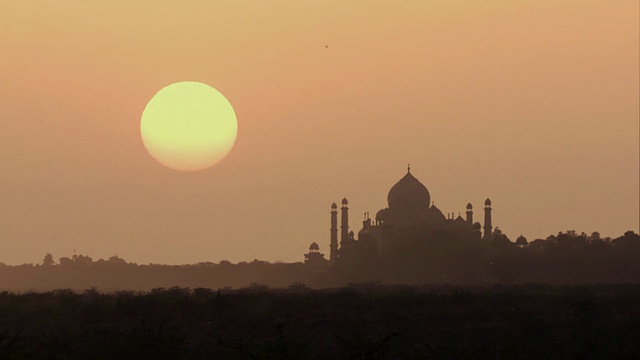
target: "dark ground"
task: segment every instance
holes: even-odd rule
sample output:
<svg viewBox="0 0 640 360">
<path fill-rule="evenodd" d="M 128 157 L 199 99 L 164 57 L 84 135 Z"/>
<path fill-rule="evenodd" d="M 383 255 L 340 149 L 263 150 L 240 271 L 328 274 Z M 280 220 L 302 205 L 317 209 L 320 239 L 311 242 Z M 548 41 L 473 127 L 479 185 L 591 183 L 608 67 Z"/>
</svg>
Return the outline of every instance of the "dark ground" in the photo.
<svg viewBox="0 0 640 360">
<path fill-rule="evenodd" d="M 277 290 L 256 285 L 236 290 L 184 289 L 180 288 L 160 289 L 142 293 L 128 292 L 104 294 L 92 289 L 79 294 L 66 289 L 43 293 L 0 293 L 0 359 L 627 359 L 640 358 L 640 285 L 627 285 L 566 287 L 541 285 L 499 286 L 481 288 L 356 285 L 338 289 L 311 290 L 300 284 Z"/>
</svg>

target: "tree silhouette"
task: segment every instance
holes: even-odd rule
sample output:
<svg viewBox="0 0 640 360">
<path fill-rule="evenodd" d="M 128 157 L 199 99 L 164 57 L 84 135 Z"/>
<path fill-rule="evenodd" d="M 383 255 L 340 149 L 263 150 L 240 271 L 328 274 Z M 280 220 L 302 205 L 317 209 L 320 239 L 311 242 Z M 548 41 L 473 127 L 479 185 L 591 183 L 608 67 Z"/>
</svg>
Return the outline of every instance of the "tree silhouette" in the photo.
<svg viewBox="0 0 640 360">
<path fill-rule="evenodd" d="M 55 264 L 55 262 L 51 253 L 48 253 L 44 256 L 42 264 L 44 266 L 51 266 Z"/>
</svg>

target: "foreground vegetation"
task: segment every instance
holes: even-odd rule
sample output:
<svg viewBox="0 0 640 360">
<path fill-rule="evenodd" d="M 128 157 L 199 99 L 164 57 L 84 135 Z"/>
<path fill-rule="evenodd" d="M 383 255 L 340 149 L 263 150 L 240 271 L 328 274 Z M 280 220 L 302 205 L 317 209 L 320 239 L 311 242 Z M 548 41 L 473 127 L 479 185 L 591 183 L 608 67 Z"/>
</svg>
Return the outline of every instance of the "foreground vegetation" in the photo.
<svg viewBox="0 0 640 360">
<path fill-rule="evenodd" d="M 287 288 L 275 290 L 262 285 L 222 290 L 173 288 L 139 292 L 123 291 L 103 294 L 94 289 L 78 292 L 63 290 L 41 293 L 0 293 L 0 359 L 466 359 L 630 359 L 640 354 L 640 285 L 561 286 L 533 285 L 474 287 L 431 286 L 427 287 L 356 285 L 332 289 L 312 290 L 300 283 Z"/>
</svg>

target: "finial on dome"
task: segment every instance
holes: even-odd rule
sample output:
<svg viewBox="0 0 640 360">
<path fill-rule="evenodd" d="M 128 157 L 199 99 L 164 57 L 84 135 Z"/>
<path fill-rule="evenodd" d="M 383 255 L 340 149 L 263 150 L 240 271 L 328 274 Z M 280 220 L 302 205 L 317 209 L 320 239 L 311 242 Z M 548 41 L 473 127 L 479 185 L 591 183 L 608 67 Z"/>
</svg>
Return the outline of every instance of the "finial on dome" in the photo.
<svg viewBox="0 0 640 360">
<path fill-rule="evenodd" d="M 409 163 L 407 168 L 408 172 L 409 173 L 410 173 L 411 167 L 410 168 L 410 163 Z"/>
</svg>

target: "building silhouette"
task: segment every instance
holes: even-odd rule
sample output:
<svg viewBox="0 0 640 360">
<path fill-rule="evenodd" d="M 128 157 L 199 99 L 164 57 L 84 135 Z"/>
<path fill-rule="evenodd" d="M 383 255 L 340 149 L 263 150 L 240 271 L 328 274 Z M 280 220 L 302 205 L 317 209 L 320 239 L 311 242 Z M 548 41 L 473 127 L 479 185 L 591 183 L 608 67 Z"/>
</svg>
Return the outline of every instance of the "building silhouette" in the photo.
<svg viewBox="0 0 640 360">
<path fill-rule="evenodd" d="M 478 239 L 489 240 L 500 233 L 493 232 L 491 200 L 486 198 L 484 210 L 484 225 L 473 221 L 473 207 L 471 203 L 466 204 L 465 219 L 459 214 L 449 213 L 445 216 L 432 200 L 428 189 L 416 178 L 411 173 L 411 169 L 408 165 L 407 172 L 389 191 L 387 197 L 388 206 L 378 211 L 373 219 L 365 211 L 362 227 L 358 232 L 356 238 L 354 232 L 349 230 L 349 204 L 346 198 L 342 199 L 340 211 L 340 238 L 338 243 L 338 209 L 336 203 L 331 204 L 330 223 L 329 263 L 350 258 L 364 252 L 381 255 L 391 246 L 408 239 L 434 238 L 443 232 Z M 309 259 L 311 252 L 304 257 Z M 311 260 L 305 260 L 308 264 Z"/>
<path fill-rule="evenodd" d="M 306 264 L 312 267 L 321 267 L 325 265 L 330 261 L 324 258 L 324 254 L 320 253 L 319 245 L 314 241 L 309 248 L 309 252 L 303 256 L 305 256 L 305 264 Z"/>
</svg>

